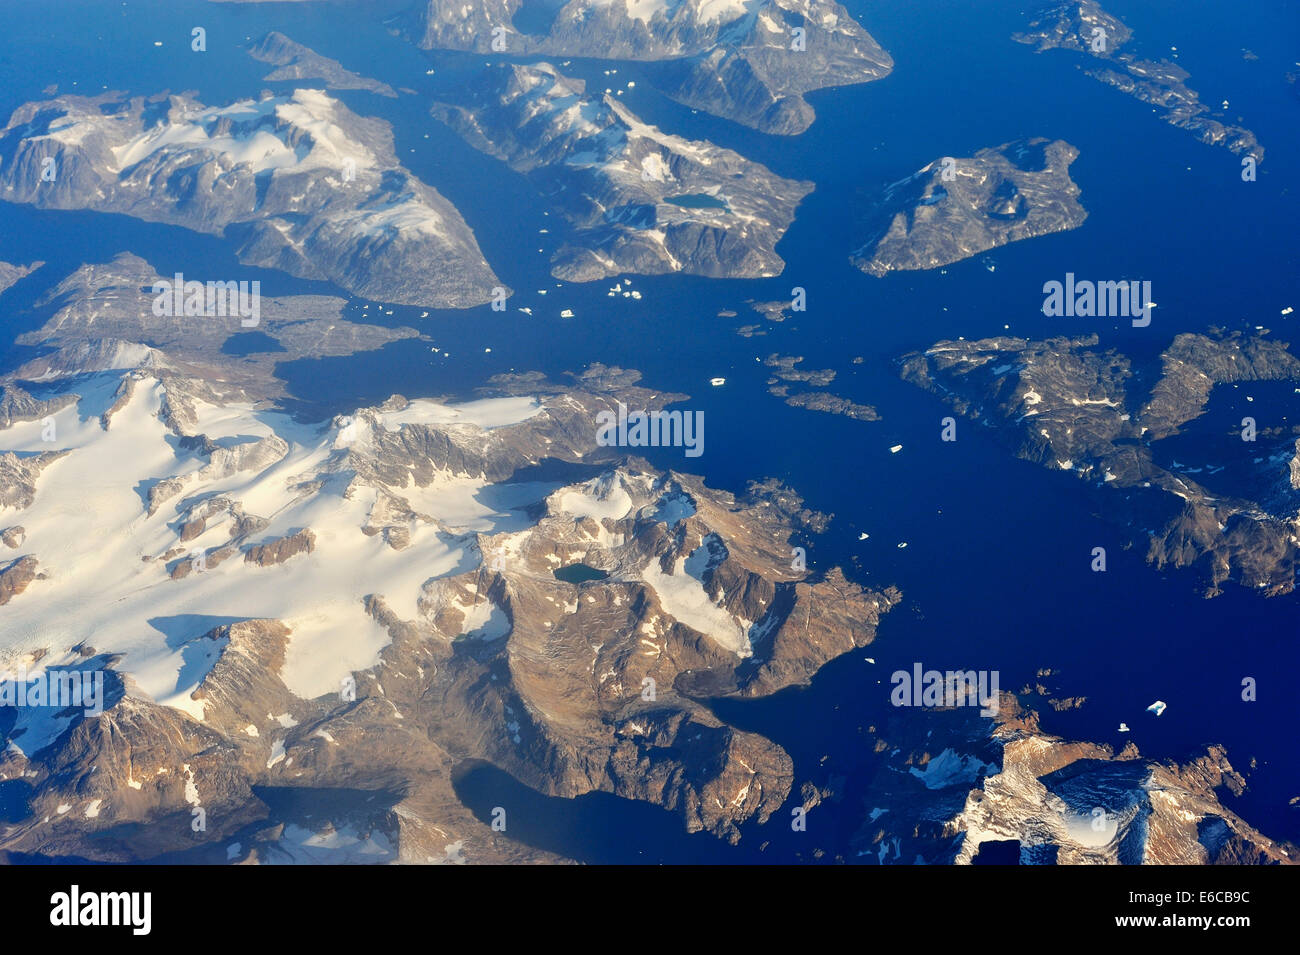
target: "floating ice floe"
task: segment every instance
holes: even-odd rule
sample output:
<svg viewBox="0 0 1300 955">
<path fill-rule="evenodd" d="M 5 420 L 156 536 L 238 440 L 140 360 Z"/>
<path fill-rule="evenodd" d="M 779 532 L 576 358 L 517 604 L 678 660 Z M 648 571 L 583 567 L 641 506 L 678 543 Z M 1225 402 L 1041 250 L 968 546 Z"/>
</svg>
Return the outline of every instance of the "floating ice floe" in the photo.
<svg viewBox="0 0 1300 955">
<path fill-rule="evenodd" d="M 423 311 L 419 317 L 424 318 L 428 317 L 429 313 L 428 311 Z"/>
<path fill-rule="evenodd" d="M 570 309 L 566 308 L 561 311 L 560 317 L 565 318 L 570 318 L 574 317 L 574 312 Z"/>
<path fill-rule="evenodd" d="M 1126 733 L 1130 731 L 1126 723 L 1121 722 L 1117 731 L 1121 733 Z"/>
<path fill-rule="evenodd" d="M 892 453 L 897 453 L 902 450 L 903 445 L 899 445 L 891 446 L 890 451 Z"/>
<path fill-rule="evenodd" d="M 908 542 L 903 541 L 897 544 L 897 549 L 904 549 L 908 547 Z"/>
<path fill-rule="evenodd" d="M 866 540 L 869 538 L 869 534 L 864 532 L 859 534 L 858 539 L 860 541 Z"/>
<path fill-rule="evenodd" d="M 726 377 L 712 377 L 710 380 L 710 384 L 714 387 L 719 387 L 726 384 Z"/>
<path fill-rule="evenodd" d="M 529 307 L 519 307 L 519 311 L 525 314 L 530 315 L 532 314 L 532 309 Z"/>
<path fill-rule="evenodd" d="M 1147 711 L 1153 713 L 1157 716 L 1159 716 L 1166 710 L 1167 705 L 1164 701 L 1156 700 L 1154 703 L 1147 707 Z"/>
<path fill-rule="evenodd" d="M 1281 310 L 1281 315 L 1285 316 L 1286 315 L 1290 315 L 1294 311 L 1293 307 L 1288 306 Z"/>
</svg>

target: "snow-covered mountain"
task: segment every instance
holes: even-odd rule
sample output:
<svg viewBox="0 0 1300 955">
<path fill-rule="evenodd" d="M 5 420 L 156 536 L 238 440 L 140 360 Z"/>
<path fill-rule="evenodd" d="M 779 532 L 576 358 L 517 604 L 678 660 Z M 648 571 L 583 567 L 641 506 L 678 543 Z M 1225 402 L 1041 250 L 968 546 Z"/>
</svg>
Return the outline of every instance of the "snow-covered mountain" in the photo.
<svg viewBox="0 0 1300 955">
<path fill-rule="evenodd" d="M 319 424 L 301 424 L 256 398 L 257 388 L 199 375 L 211 346 L 176 336 L 154 346 L 122 339 L 131 321 L 86 307 L 105 287 L 80 274 L 60 285 L 57 335 L 78 326 L 89 347 L 56 350 L 41 380 L 0 383 L 0 591 L 5 637 L 0 669 L 31 682 L 85 672 L 103 679 L 102 713 L 74 707 L 5 707 L 0 775 L 22 781 L 24 812 L 0 834 L 0 849 L 18 857 L 224 861 L 485 861 L 550 857 L 498 839 L 454 795 L 450 770 L 467 759 L 485 759 L 545 793 L 570 796 L 601 789 L 675 808 L 688 826 L 735 840 L 745 819 L 767 819 L 793 787 L 790 756 L 765 737 L 728 726 L 697 700 L 722 695 L 763 695 L 808 681 L 824 662 L 873 640 L 877 622 L 900 597 L 852 585 L 836 568 L 814 576 L 791 559 L 791 535 L 825 526 L 790 490 L 769 482 L 737 498 L 688 475 L 654 470 L 597 443 L 599 414 L 622 404 L 654 411 L 684 397 L 637 388 L 635 373 L 595 366 L 564 388 L 534 376 L 496 382 L 494 396 L 455 404 L 398 397 Z M 111 265 L 109 288 L 127 289 L 148 267 L 129 257 Z M 549 481 L 517 476 L 546 461 L 589 476 Z M 290 807 L 262 795 L 282 786 L 299 793 Z"/>
<path fill-rule="evenodd" d="M 385 121 L 357 116 L 336 99 L 319 90 L 298 89 L 290 93 L 209 108 L 187 94 L 146 98 L 64 96 L 19 107 L 0 133 L 0 149 L 13 157 L 0 168 L 0 192 L 5 200 L 52 208 L 115 212 L 233 238 L 241 261 L 315 279 L 327 279 L 354 293 L 380 301 L 435 307 L 467 307 L 487 302 L 500 283 L 487 264 L 467 223 L 444 197 L 401 167 L 394 154 L 392 131 Z"/>
</svg>

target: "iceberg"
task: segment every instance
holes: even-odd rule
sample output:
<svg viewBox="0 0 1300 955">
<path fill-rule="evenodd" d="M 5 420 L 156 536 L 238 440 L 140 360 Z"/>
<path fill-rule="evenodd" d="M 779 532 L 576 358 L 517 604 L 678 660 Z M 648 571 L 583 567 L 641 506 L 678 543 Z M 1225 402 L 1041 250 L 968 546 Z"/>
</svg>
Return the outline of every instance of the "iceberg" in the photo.
<svg viewBox="0 0 1300 955">
<path fill-rule="evenodd" d="M 1147 711 L 1153 713 L 1157 716 L 1159 716 L 1166 710 L 1166 703 L 1157 699 L 1154 703 L 1147 707 Z"/>
</svg>

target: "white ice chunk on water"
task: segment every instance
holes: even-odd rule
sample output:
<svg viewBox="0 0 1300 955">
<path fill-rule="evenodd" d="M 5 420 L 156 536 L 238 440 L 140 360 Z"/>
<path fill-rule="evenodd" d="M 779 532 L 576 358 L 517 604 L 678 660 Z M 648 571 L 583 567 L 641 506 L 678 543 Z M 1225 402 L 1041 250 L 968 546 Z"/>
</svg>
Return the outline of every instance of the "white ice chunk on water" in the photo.
<svg viewBox="0 0 1300 955">
<path fill-rule="evenodd" d="M 1167 705 L 1164 701 L 1156 700 L 1154 703 L 1147 707 L 1147 711 L 1153 713 L 1157 716 L 1159 716 L 1166 710 Z"/>
<path fill-rule="evenodd" d="M 1130 732 L 1129 728 L 1126 723 L 1122 722 L 1121 723 L 1118 728 L 1118 732 L 1125 733 Z"/>
<path fill-rule="evenodd" d="M 710 384 L 714 387 L 719 387 L 726 384 L 726 377 L 712 377 L 710 380 Z"/>
</svg>

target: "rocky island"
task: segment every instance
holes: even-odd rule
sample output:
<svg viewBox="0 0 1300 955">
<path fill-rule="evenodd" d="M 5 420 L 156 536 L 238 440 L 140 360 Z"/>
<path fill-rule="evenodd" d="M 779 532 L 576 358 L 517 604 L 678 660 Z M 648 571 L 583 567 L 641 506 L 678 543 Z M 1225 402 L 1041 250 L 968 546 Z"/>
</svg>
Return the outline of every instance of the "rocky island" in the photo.
<svg viewBox="0 0 1300 955">
<path fill-rule="evenodd" d="M 665 133 L 641 121 L 610 95 L 589 95 L 582 81 L 564 77 L 550 64 L 490 66 L 466 92 L 463 102 L 435 104 L 432 112 L 478 148 L 526 176 L 578 231 L 552 258 L 552 275 L 580 283 L 625 274 L 683 273 L 732 278 L 776 276 L 785 265 L 773 248 L 791 223 L 798 203 L 812 190 L 812 183 L 787 180 L 729 150 Z"/>
<path fill-rule="evenodd" d="M 840 4 L 831 0 L 690 0 L 674 3 L 640 3 L 633 0 L 491 0 L 471 5 L 452 0 L 428 0 L 416 33 L 420 47 L 518 55 L 650 61 L 655 83 L 668 95 L 681 103 L 769 133 L 791 135 L 805 131 L 816 116 L 802 95 L 823 88 L 869 82 L 884 77 L 892 70 L 892 59 Z"/>
<path fill-rule="evenodd" d="M 1080 189 L 1069 177 L 1069 167 L 1079 152 L 1066 142 L 1034 138 L 981 150 L 969 158 L 940 157 L 910 176 L 887 187 L 869 215 L 870 238 L 850 256 L 852 263 L 866 273 L 880 277 L 894 270 L 933 269 L 1009 243 L 1081 226 L 1087 214 L 1078 200 Z"/>
<path fill-rule="evenodd" d="M 272 31 L 248 49 L 249 55 L 255 59 L 278 67 L 263 78 L 267 82 L 314 80 L 323 81 L 331 90 L 362 90 L 392 98 L 398 96 L 391 86 L 348 70 L 335 60 L 323 56 L 277 31 Z"/>
<path fill-rule="evenodd" d="M 807 390 L 790 394 L 791 385 L 804 385 L 810 388 L 826 388 L 834 379 L 837 373 L 831 369 L 810 370 L 797 367 L 803 362 L 802 356 L 781 356 L 775 353 L 768 356 L 764 361 L 765 366 L 773 370 L 766 383 L 769 394 L 782 398 L 788 406 L 839 415 L 855 420 L 866 421 L 880 421 L 880 416 L 874 407 L 856 402 L 827 392 Z"/>
<path fill-rule="evenodd" d="M 1035 46 L 1038 52 L 1053 49 L 1064 49 L 1085 54 L 1107 65 L 1088 71 L 1088 75 L 1162 110 L 1166 122 L 1195 134 L 1204 143 L 1223 146 L 1236 154 L 1248 155 L 1261 162 L 1265 151 L 1251 130 L 1213 118 L 1211 107 L 1201 103 L 1197 92 L 1185 85 L 1191 74 L 1169 60 L 1147 60 L 1119 50 L 1132 40 L 1133 33 L 1125 23 L 1103 9 L 1096 0 L 1069 0 L 1041 10 L 1029 24 L 1027 30 L 1014 35 L 1013 40 Z"/>
<path fill-rule="evenodd" d="M 1293 591 L 1298 548 L 1294 527 L 1300 512 L 1299 446 L 1295 433 L 1256 433 L 1237 415 L 1224 418 L 1221 429 L 1231 437 L 1212 459 L 1182 462 L 1162 451 L 1164 443 L 1205 413 L 1215 388 L 1250 382 L 1300 382 L 1300 363 L 1285 344 L 1258 333 L 1211 335 L 1180 333 L 1154 363 L 1137 363 L 1114 349 L 1100 349 L 1096 335 L 1035 341 L 1006 337 L 969 341 L 945 341 L 902 358 L 902 377 L 944 399 L 957 412 L 995 429 L 1020 457 L 1072 474 L 1094 486 L 1107 503 L 1102 513 L 1127 527 L 1140 529 L 1154 566 L 1194 567 L 1208 582 L 1208 596 L 1230 579 L 1266 596 Z M 1229 463 L 1253 471 L 1254 480 L 1236 483 L 1233 494 L 1217 488 Z"/>
</svg>

